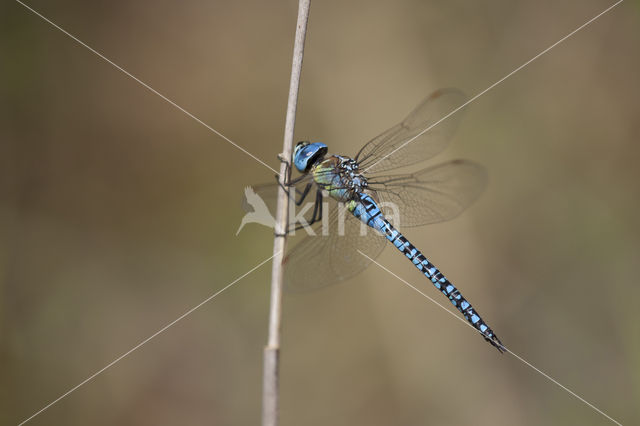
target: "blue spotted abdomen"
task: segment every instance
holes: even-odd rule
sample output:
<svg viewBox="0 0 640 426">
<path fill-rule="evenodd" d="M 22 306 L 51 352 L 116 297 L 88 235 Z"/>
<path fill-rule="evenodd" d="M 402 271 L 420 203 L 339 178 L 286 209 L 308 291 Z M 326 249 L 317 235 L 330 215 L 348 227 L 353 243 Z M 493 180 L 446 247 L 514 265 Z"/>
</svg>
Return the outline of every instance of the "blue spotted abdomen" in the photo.
<svg viewBox="0 0 640 426">
<path fill-rule="evenodd" d="M 347 206 L 353 215 L 369 226 L 375 229 L 383 235 L 400 251 L 430 280 L 437 289 L 441 291 L 462 314 L 468 322 L 482 334 L 484 338 L 501 352 L 507 351 L 498 338 L 466 299 L 461 294 L 456 287 L 451 284 L 437 268 L 397 230 L 388 222 L 380 210 L 376 202 L 368 194 L 361 194 L 359 202 L 351 201 Z"/>
</svg>

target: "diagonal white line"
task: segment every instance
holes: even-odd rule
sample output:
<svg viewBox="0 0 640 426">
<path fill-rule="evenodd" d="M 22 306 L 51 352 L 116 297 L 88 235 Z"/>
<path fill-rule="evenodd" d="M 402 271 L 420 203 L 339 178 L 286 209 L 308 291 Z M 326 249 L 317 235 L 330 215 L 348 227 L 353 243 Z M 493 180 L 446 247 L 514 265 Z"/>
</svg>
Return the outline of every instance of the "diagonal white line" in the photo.
<svg viewBox="0 0 640 426">
<path fill-rule="evenodd" d="M 150 336 L 143 340 L 135 346 L 115 359 L 104 367 L 97 371 L 75 386 L 21 422 L 18 426 L 25 424 L 58 402 L 114 365 L 147 343 L 151 340 L 171 327 L 217 296 L 242 279 L 256 270 L 269 261 L 280 252 L 277 252 L 248 271 L 230 283 L 184 313 L 177 318 L 166 325 Z"/>
<path fill-rule="evenodd" d="M 217 135 L 231 144 L 238 149 L 277 174 L 279 174 L 279 172 L 254 155 L 249 152 L 215 129 L 191 113 L 132 74 L 106 57 L 102 54 L 85 43 L 29 6 L 19 0 L 15 0 L 21 5 L 78 43 L 83 46 L 102 59 L 126 75 L 182 112 Z"/>
<path fill-rule="evenodd" d="M 552 382 L 608 419 L 615 424 L 622 426 L 623 425 L 595 406 L 553 378 L 536 367 L 532 364 L 513 352 L 511 349 L 505 346 L 507 348 L 507 352 Z M 476 329 L 470 324 L 455 313 L 445 307 L 431 297 L 422 292 L 405 280 L 358 249 L 359 253 L 384 270 L 424 297 L 428 299 L 458 320 L 469 327 L 473 330 L 481 335 L 480 331 Z"/>
<path fill-rule="evenodd" d="M 381 158 L 364 170 L 366 172 L 370 170 L 382 161 L 407 145 L 446 119 L 474 101 L 516 73 L 543 55 L 575 34 L 623 2 L 625 0 L 620 0 L 615 3 L 559 40 L 536 55 L 482 91 L 477 94 L 467 101 L 447 114 L 412 138 L 408 140 L 400 146 Z"/>
</svg>

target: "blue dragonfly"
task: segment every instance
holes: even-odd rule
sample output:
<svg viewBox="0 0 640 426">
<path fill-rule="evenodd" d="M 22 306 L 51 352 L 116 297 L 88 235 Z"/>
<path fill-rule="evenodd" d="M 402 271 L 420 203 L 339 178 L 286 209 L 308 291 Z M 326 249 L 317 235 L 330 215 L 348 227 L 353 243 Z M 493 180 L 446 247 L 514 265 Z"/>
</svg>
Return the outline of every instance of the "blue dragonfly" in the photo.
<svg viewBox="0 0 640 426">
<path fill-rule="evenodd" d="M 428 167 L 413 173 L 397 174 L 381 174 L 428 160 L 445 149 L 457 125 L 461 114 L 454 114 L 439 123 L 440 119 L 464 103 L 466 96 L 456 89 L 442 89 L 433 93 L 420 103 L 405 119 L 365 144 L 353 158 L 340 155 L 328 155 L 328 147 L 324 143 L 303 141 L 297 144 L 294 151 L 293 164 L 301 175 L 293 180 L 289 177 L 286 187 L 291 201 L 300 206 L 315 189 L 312 213 L 303 219 L 306 223 L 291 223 L 289 229 L 299 229 L 304 226 L 316 227 L 315 235 L 308 235 L 285 256 L 285 287 L 292 291 L 308 291 L 344 280 L 364 270 L 383 249 L 388 241 L 406 257 L 461 313 L 464 317 L 487 341 L 501 352 L 507 351 L 496 335 L 462 294 L 387 218 L 392 216 L 399 219 L 399 226 L 406 228 L 446 221 L 456 217 L 478 197 L 486 185 L 487 175 L 483 167 L 467 160 L 455 160 Z M 278 184 L 257 185 L 253 190 L 268 203 L 275 200 Z M 324 232 L 319 236 L 320 224 L 324 225 Z M 362 232 L 371 227 L 374 231 Z"/>
</svg>

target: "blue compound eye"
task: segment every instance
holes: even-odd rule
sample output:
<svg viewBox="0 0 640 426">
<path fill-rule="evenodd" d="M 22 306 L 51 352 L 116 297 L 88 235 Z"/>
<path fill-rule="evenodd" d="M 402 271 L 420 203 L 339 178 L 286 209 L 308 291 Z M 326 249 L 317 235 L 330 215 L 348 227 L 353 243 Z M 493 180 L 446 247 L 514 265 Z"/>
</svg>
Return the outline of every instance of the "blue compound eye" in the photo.
<svg viewBox="0 0 640 426">
<path fill-rule="evenodd" d="M 325 144 L 319 142 L 311 143 L 307 141 L 301 141 L 296 146 L 294 152 L 294 157 L 293 161 L 296 169 L 302 173 L 308 172 L 313 165 L 318 161 L 322 159 L 327 152 L 328 148 Z"/>
</svg>

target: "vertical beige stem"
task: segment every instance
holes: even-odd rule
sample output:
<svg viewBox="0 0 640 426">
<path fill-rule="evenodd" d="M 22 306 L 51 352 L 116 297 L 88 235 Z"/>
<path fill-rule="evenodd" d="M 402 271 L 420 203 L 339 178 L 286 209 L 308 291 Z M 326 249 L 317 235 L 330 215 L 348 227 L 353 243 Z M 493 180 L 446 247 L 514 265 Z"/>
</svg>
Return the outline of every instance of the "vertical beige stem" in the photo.
<svg viewBox="0 0 640 426">
<path fill-rule="evenodd" d="M 283 280 L 283 261 L 288 220 L 289 199 L 281 186 L 278 195 L 275 230 L 271 287 L 270 312 L 268 336 L 268 343 L 264 350 L 264 356 L 262 422 L 262 426 L 274 426 L 278 425 L 279 367 L 279 357 L 281 318 L 281 311 Z M 299 0 L 299 5 L 293 55 L 291 76 L 286 118 L 282 157 L 291 163 L 296 110 L 306 31 L 309 12 L 310 0 Z M 286 165 L 281 163 L 279 180 L 282 185 L 286 178 Z"/>
</svg>

